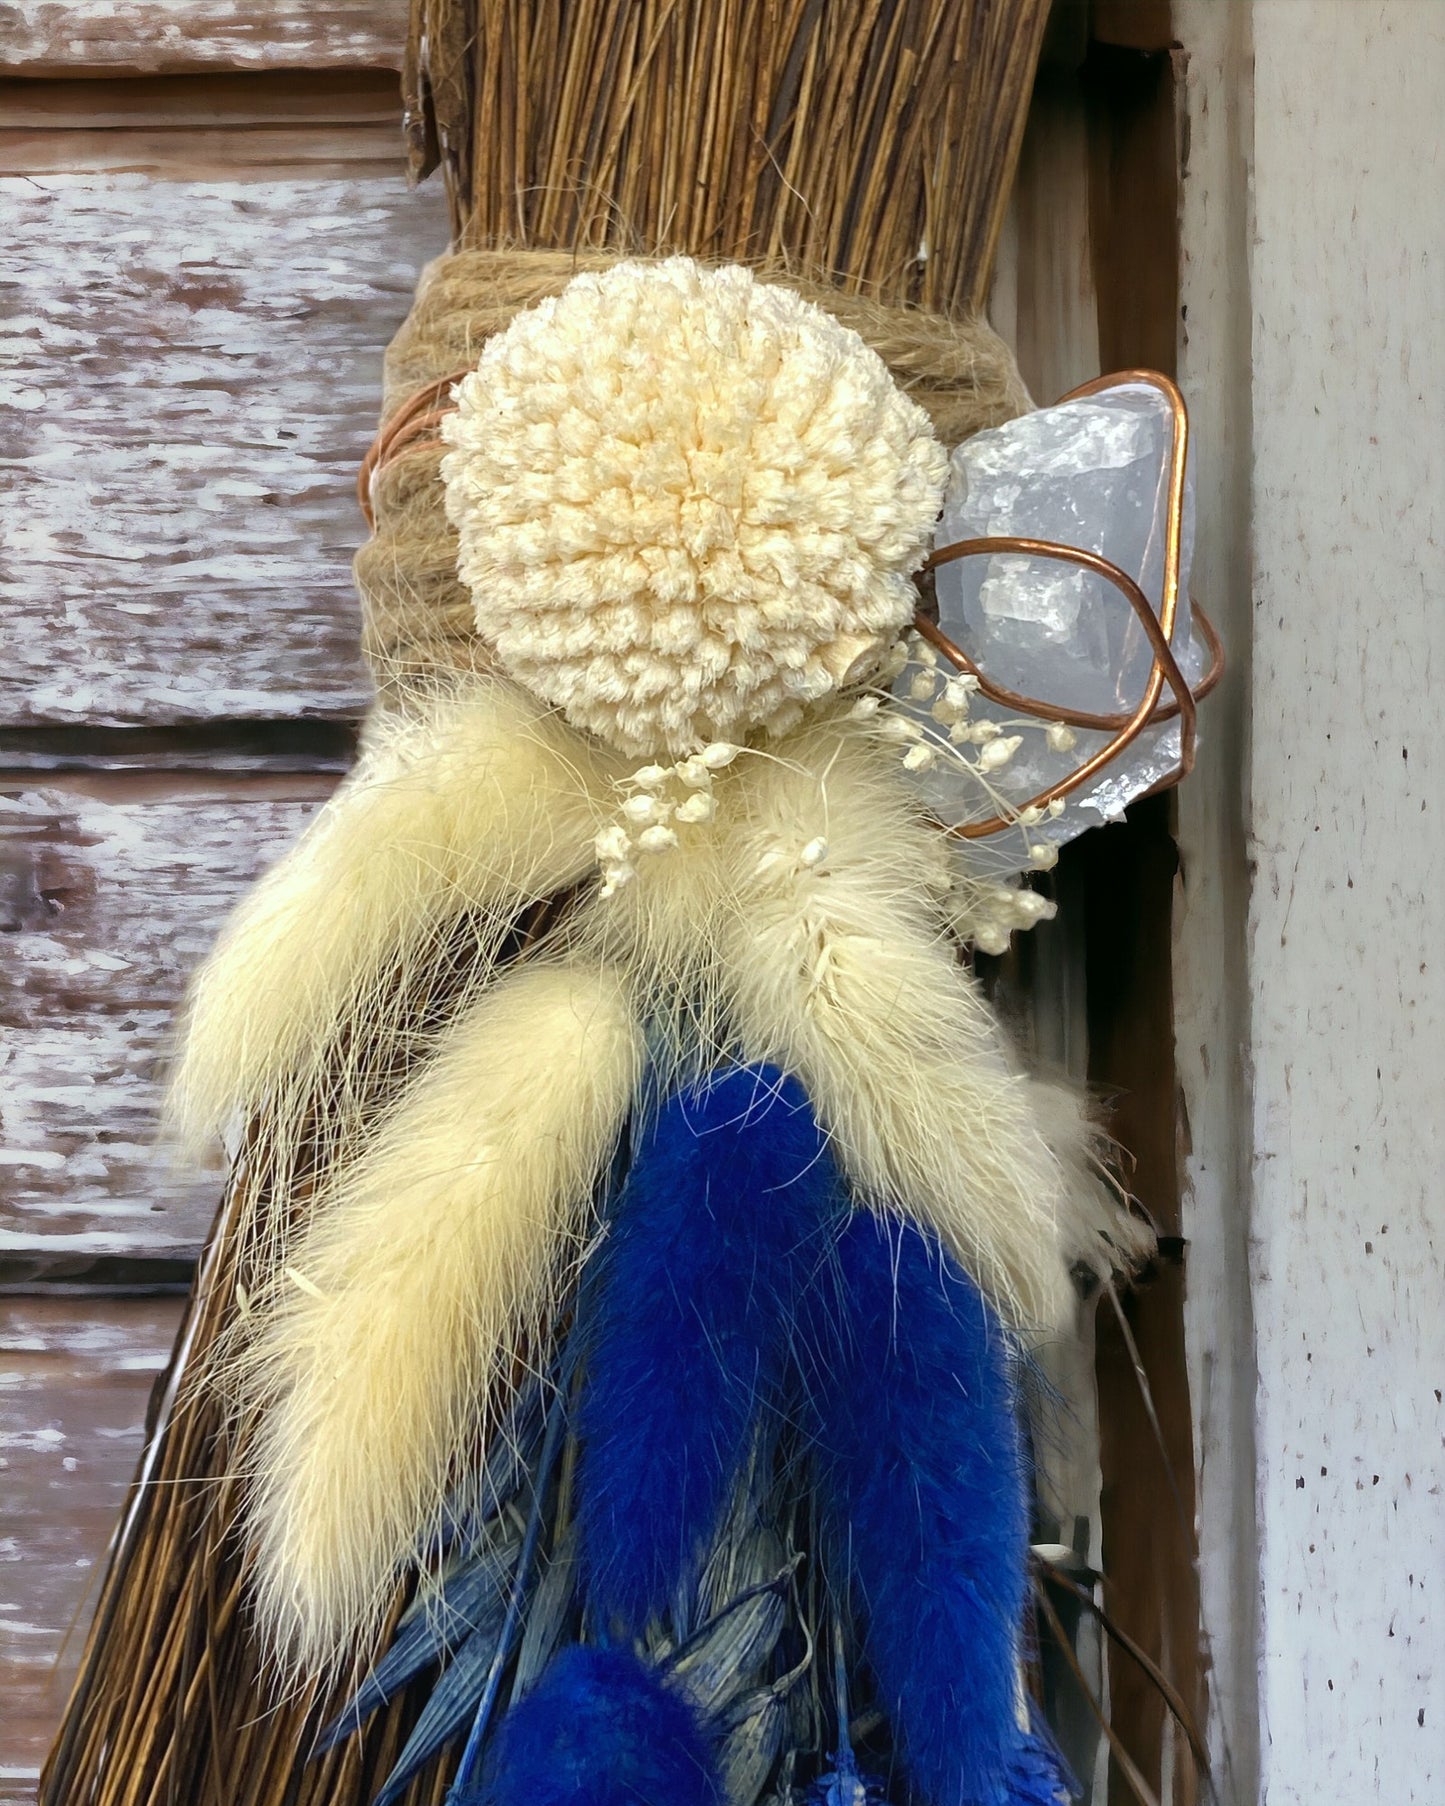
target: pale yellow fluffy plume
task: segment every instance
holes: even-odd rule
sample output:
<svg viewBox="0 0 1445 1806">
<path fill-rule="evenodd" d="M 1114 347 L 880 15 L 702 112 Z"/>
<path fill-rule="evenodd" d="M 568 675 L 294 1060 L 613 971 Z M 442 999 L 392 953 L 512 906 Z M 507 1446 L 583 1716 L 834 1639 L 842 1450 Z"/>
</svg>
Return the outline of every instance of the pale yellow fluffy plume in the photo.
<svg viewBox="0 0 1445 1806">
<path fill-rule="evenodd" d="M 904 1212 L 931 1229 L 1017 1324 L 1066 1322 L 1073 1306 L 1067 1270 L 1072 1251 L 1066 1179 L 1031 1109 L 1028 1083 L 1012 1070 L 989 1006 L 941 926 L 949 875 L 942 835 L 920 818 L 902 780 L 896 747 L 841 724 L 804 730 L 779 747 L 777 760 L 748 760 L 725 824 L 739 892 L 722 928 L 731 1010 L 743 1052 L 798 1074 L 861 1197 L 876 1207 Z"/>
<path fill-rule="evenodd" d="M 582 943 L 628 968 L 660 1026 L 676 1028 L 671 1050 L 682 1069 L 728 1057 L 774 1063 L 802 1080 L 860 1199 L 930 1227 L 1017 1326 L 1047 1330 L 1070 1323 L 1075 1303 L 1068 1270 L 1079 1259 L 1100 1273 L 1137 1259 L 1149 1234 L 1122 1211 L 1102 1179 L 1094 1134 L 1077 1094 L 1021 1073 L 985 999 L 946 930 L 954 857 L 944 836 L 926 820 L 900 766 L 897 746 L 844 708 L 738 759 L 716 779 L 714 818 L 680 827 L 678 849 L 641 862 L 635 881 L 585 912 Z"/>
<path fill-rule="evenodd" d="M 448 1030 L 437 1054 L 380 1126 L 370 1150 L 338 1183 L 289 1257 L 240 1373 L 240 1412 L 258 1423 L 246 1529 L 257 1561 L 256 1598 L 269 1645 L 283 1664 L 302 1675 L 328 1671 L 371 1639 L 397 1573 L 437 1531 L 453 1465 L 495 1426 L 511 1365 L 521 1347 L 537 1346 L 592 1226 L 593 1190 L 638 1086 L 643 1058 L 642 1036 L 620 982 L 594 966 L 517 968 Z"/>
<path fill-rule="evenodd" d="M 502 935 L 525 905 L 579 879 L 595 863 L 592 844 L 599 820 L 613 807 L 611 765 L 554 713 L 506 682 L 479 677 L 421 718 L 391 729 L 287 856 L 263 878 L 232 918 L 193 984 L 170 1101 L 171 1124 L 194 1146 L 266 1103 L 261 1129 L 271 1149 L 287 1156 L 300 1123 L 318 1103 L 324 1132 L 339 1139 L 350 1116 L 348 1090 L 355 1078 L 352 1046 L 373 1057 L 388 1037 L 407 1034 L 419 1014 L 417 996 L 446 936 L 464 916 L 476 937 L 472 984 L 485 982 Z"/>
</svg>

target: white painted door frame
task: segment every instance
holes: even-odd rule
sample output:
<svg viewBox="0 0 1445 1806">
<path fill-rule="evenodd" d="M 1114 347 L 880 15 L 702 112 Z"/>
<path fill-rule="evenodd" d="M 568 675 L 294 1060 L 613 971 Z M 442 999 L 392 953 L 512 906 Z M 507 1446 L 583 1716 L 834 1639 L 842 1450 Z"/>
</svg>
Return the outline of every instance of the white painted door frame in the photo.
<svg viewBox="0 0 1445 1806">
<path fill-rule="evenodd" d="M 1442 1452 L 1445 1322 L 1440 1263 L 1445 1230 L 1445 747 L 1434 686 L 1445 684 L 1445 560 L 1439 534 L 1445 478 L 1445 5 L 1438 0 L 1176 0 L 1176 33 L 1189 55 L 1185 110 L 1181 375 L 1200 439 L 1198 595 L 1216 613 L 1233 657 L 1229 683 L 1205 711 L 1200 769 L 1180 794 L 1182 873 L 1177 925 L 1176 1017 L 1188 1178 L 1189 1336 L 1198 1441 L 1202 1594 L 1213 1659 L 1213 1740 L 1229 1805 L 1377 1801 L 1402 1806 L 1445 1800 L 1445 1636 L 1429 1613 L 1445 1539 Z"/>
</svg>

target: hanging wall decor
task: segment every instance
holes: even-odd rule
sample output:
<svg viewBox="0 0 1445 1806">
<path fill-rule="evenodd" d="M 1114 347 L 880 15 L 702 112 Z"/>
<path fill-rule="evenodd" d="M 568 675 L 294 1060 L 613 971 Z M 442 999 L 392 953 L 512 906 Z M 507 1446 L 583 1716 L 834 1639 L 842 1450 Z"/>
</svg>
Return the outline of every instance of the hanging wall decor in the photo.
<svg viewBox="0 0 1445 1806">
<path fill-rule="evenodd" d="M 241 906 L 194 982 L 171 1099 L 178 1132 L 231 1149 L 234 1176 L 45 1796 L 50 1802 L 234 1799 L 580 1806 L 919 1801 L 931 1806 L 1048 1806 L 1073 1785 L 1029 1693 L 1029 1478 L 1019 1397 L 1031 1347 L 1073 1320 L 1080 1277 L 1130 1269 L 1152 1241 L 1110 1182 L 1084 1102 L 1012 1051 L 962 950 L 997 949 L 1052 908 L 1021 874 L 1048 869 L 1062 839 L 1186 768 L 1213 641 L 1188 604 L 1187 425 L 1174 391 L 1139 372 L 1033 413 L 1006 350 L 977 316 L 1042 24 L 1043 6 L 546 6 L 419 0 L 409 70 L 417 162 L 441 161 L 456 207 L 457 248 L 431 268 L 388 361 L 385 419 L 360 481 L 371 538 L 356 564 L 379 695 L 356 768 L 304 837 Z"/>
</svg>

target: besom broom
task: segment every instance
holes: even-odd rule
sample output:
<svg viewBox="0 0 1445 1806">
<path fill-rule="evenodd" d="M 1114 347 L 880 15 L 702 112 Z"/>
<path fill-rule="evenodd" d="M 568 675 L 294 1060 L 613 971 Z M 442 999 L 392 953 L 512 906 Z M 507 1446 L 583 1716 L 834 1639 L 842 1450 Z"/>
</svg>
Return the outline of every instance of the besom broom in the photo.
<svg viewBox="0 0 1445 1806">
<path fill-rule="evenodd" d="M 947 445 L 1027 405 L 1006 351 L 978 319 L 1043 27 L 1042 5 L 546 6 L 417 7 L 406 72 L 413 157 L 443 165 L 458 248 L 431 268 L 389 358 L 382 432 L 363 486 L 374 532 L 357 565 L 380 700 L 358 770 L 327 814 L 238 917 L 198 983 L 178 1110 L 203 1131 L 240 1113 L 248 1127 L 42 1797 L 55 1802 L 442 1800 L 459 1760 L 467 1799 L 864 1797 L 864 1770 L 907 1772 L 930 1797 L 1048 1801 L 1062 1784 L 1019 1694 L 1026 1518 L 1011 1382 L 1014 1331 L 1054 1312 L 1069 1256 L 1103 1263 L 1134 1244 L 1057 1157 L 944 930 L 952 853 L 919 812 L 882 697 L 939 502 Z M 949 1679 L 964 1648 L 975 1664 L 967 1703 Z"/>
</svg>

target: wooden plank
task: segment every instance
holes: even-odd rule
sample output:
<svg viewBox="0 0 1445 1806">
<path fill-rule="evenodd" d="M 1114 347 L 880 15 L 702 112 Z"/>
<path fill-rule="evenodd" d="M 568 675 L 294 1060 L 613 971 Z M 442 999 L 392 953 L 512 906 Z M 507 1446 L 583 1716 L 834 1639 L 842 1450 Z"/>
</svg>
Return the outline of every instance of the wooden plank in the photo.
<svg viewBox="0 0 1445 1806">
<path fill-rule="evenodd" d="M 53 0 L 0 0 L 0 65 L 30 75 L 172 72 L 207 67 L 265 68 L 400 67 L 406 28 L 407 0 L 213 0 Z"/>
<path fill-rule="evenodd" d="M 1192 587 L 1221 631 L 1231 661 L 1224 681 L 1202 711 L 1197 768 L 1178 794 L 1179 876 L 1174 947 L 1175 1046 L 1185 1110 L 1183 1226 L 1189 1252 L 1185 1320 L 1195 1412 L 1202 1613 L 1209 1661 L 1210 1747 L 1222 1802 L 1260 1799 L 1258 1543 L 1255 1506 L 1255 1348 L 1250 1299 L 1249 1165 L 1251 1141 L 1247 927 L 1251 855 L 1247 832 L 1247 674 L 1252 602 L 1249 246 L 1254 216 L 1247 157 L 1253 86 L 1250 9 L 1209 0 L 1175 0 L 1175 21 L 1187 52 L 1185 157 L 1181 187 L 1180 384 L 1189 401 L 1197 454 L 1198 517 Z"/>
<path fill-rule="evenodd" d="M 306 159 L 330 154 L 329 132 L 295 128 L 224 134 L 233 179 L 166 180 L 121 168 L 127 158 L 157 164 L 187 145 L 187 134 L 167 134 L 162 145 L 142 131 L 89 134 L 101 144 L 62 152 L 67 133 L 40 133 L 64 154 L 101 154 L 109 167 L 0 179 L 9 322 L 0 331 L 13 372 L 0 396 L 0 463 L 6 468 L 8 495 L 0 542 L 0 607 L 10 629 L 8 656 L 0 668 L 0 722 L 163 722 L 238 717 L 353 716 L 364 706 L 369 684 L 358 651 L 349 558 L 362 535 L 353 495 L 354 469 L 375 426 L 382 349 L 408 306 L 420 263 L 444 246 L 443 202 L 439 193 L 408 194 L 401 174 L 309 166 Z M 265 180 L 234 180 L 236 161 L 255 158 L 249 172 Z"/>
<path fill-rule="evenodd" d="M 278 70 L 266 73 L 195 73 L 181 80 L 166 76 L 68 80 L 0 79 L 0 130 L 56 131 L 185 130 L 222 124 L 231 129 L 265 126 L 308 127 L 369 124 L 378 128 L 394 156 L 400 140 L 399 81 L 395 74 L 383 70 L 298 71 Z M 175 173 L 185 173 L 185 143 L 176 146 Z"/>
<path fill-rule="evenodd" d="M 0 1802 L 30 1799 L 78 1663 L 107 1548 L 142 1448 L 148 1399 L 169 1355 L 183 1307 L 180 1300 L 85 1300 L 0 1298 L 0 1489 L 4 1496 L 0 1555 Z"/>
<path fill-rule="evenodd" d="M 260 74 L 238 73 L 89 80 L 0 80 L 0 174 L 34 179 L 87 172 L 142 173 L 179 182 L 280 179 L 289 175 L 384 180 L 397 176 L 403 142 L 397 76 L 383 71 L 277 71 Z"/>
<path fill-rule="evenodd" d="M 1090 1078 L 1117 1101 L 1112 1127 L 1133 1160 L 1132 1186 L 1159 1229 L 1165 1253 L 1146 1282 L 1124 1298 L 1122 1319 L 1106 1306 L 1097 1327 L 1104 1521 L 1104 1604 L 1173 1681 L 1197 1725 L 1204 1725 L 1207 1706 L 1198 1585 L 1192 1411 L 1183 1322 L 1185 1274 L 1180 1257 L 1179 1097 L 1173 1059 L 1172 908 L 1178 861 L 1172 834 L 1172 798 L 1163 795 L 1131 806 L 1125 823 L 1086 835 L 1077 853 L 1088 887 Z M 1179 167 L 1176 146 L 1177 67 L 1168 51 L 1153 55 L 1094 41 L 1083 71 L 1089 142 L 1089 217 L 1101 360 L 1105 370 L 1145 366 L 1173 374 L 1177 343 Z M 1111 1648 L 1108 1669 L 1111 1713 L 1135 1763 L 1164 1799 L 1188 1806 L 1200 1799 L 1191 1756 L 1153 1683 L 1134 1663 Z M 1113 1762 L 1107 1791 L 1108 1806 L 1138 1806 L 1132 1784 Z"/>
<path fill-rule="evenodd" d="M 290 843 L 332 780 L 322 777 L 190 780 L 138 777 L 74 779 L 66 789 L 29 790 L 0 799 L 0 850 L 6 889 L 6 959 L 0 977 L 0 1024 L 5 1040 L 4 1102 L 0 1109 L 0 1256 L 19 1263 L 49 1262 L 49 1271 L 81 1273 L 100 1256 L 129 1255 L 152 1259 L 193 1253 L 203 1238 L 220 1190 L 220 1178 L 171 1169 L 151 1151 L 160 1067 L 185 979 L 240 891 Z"/>
</svg>

